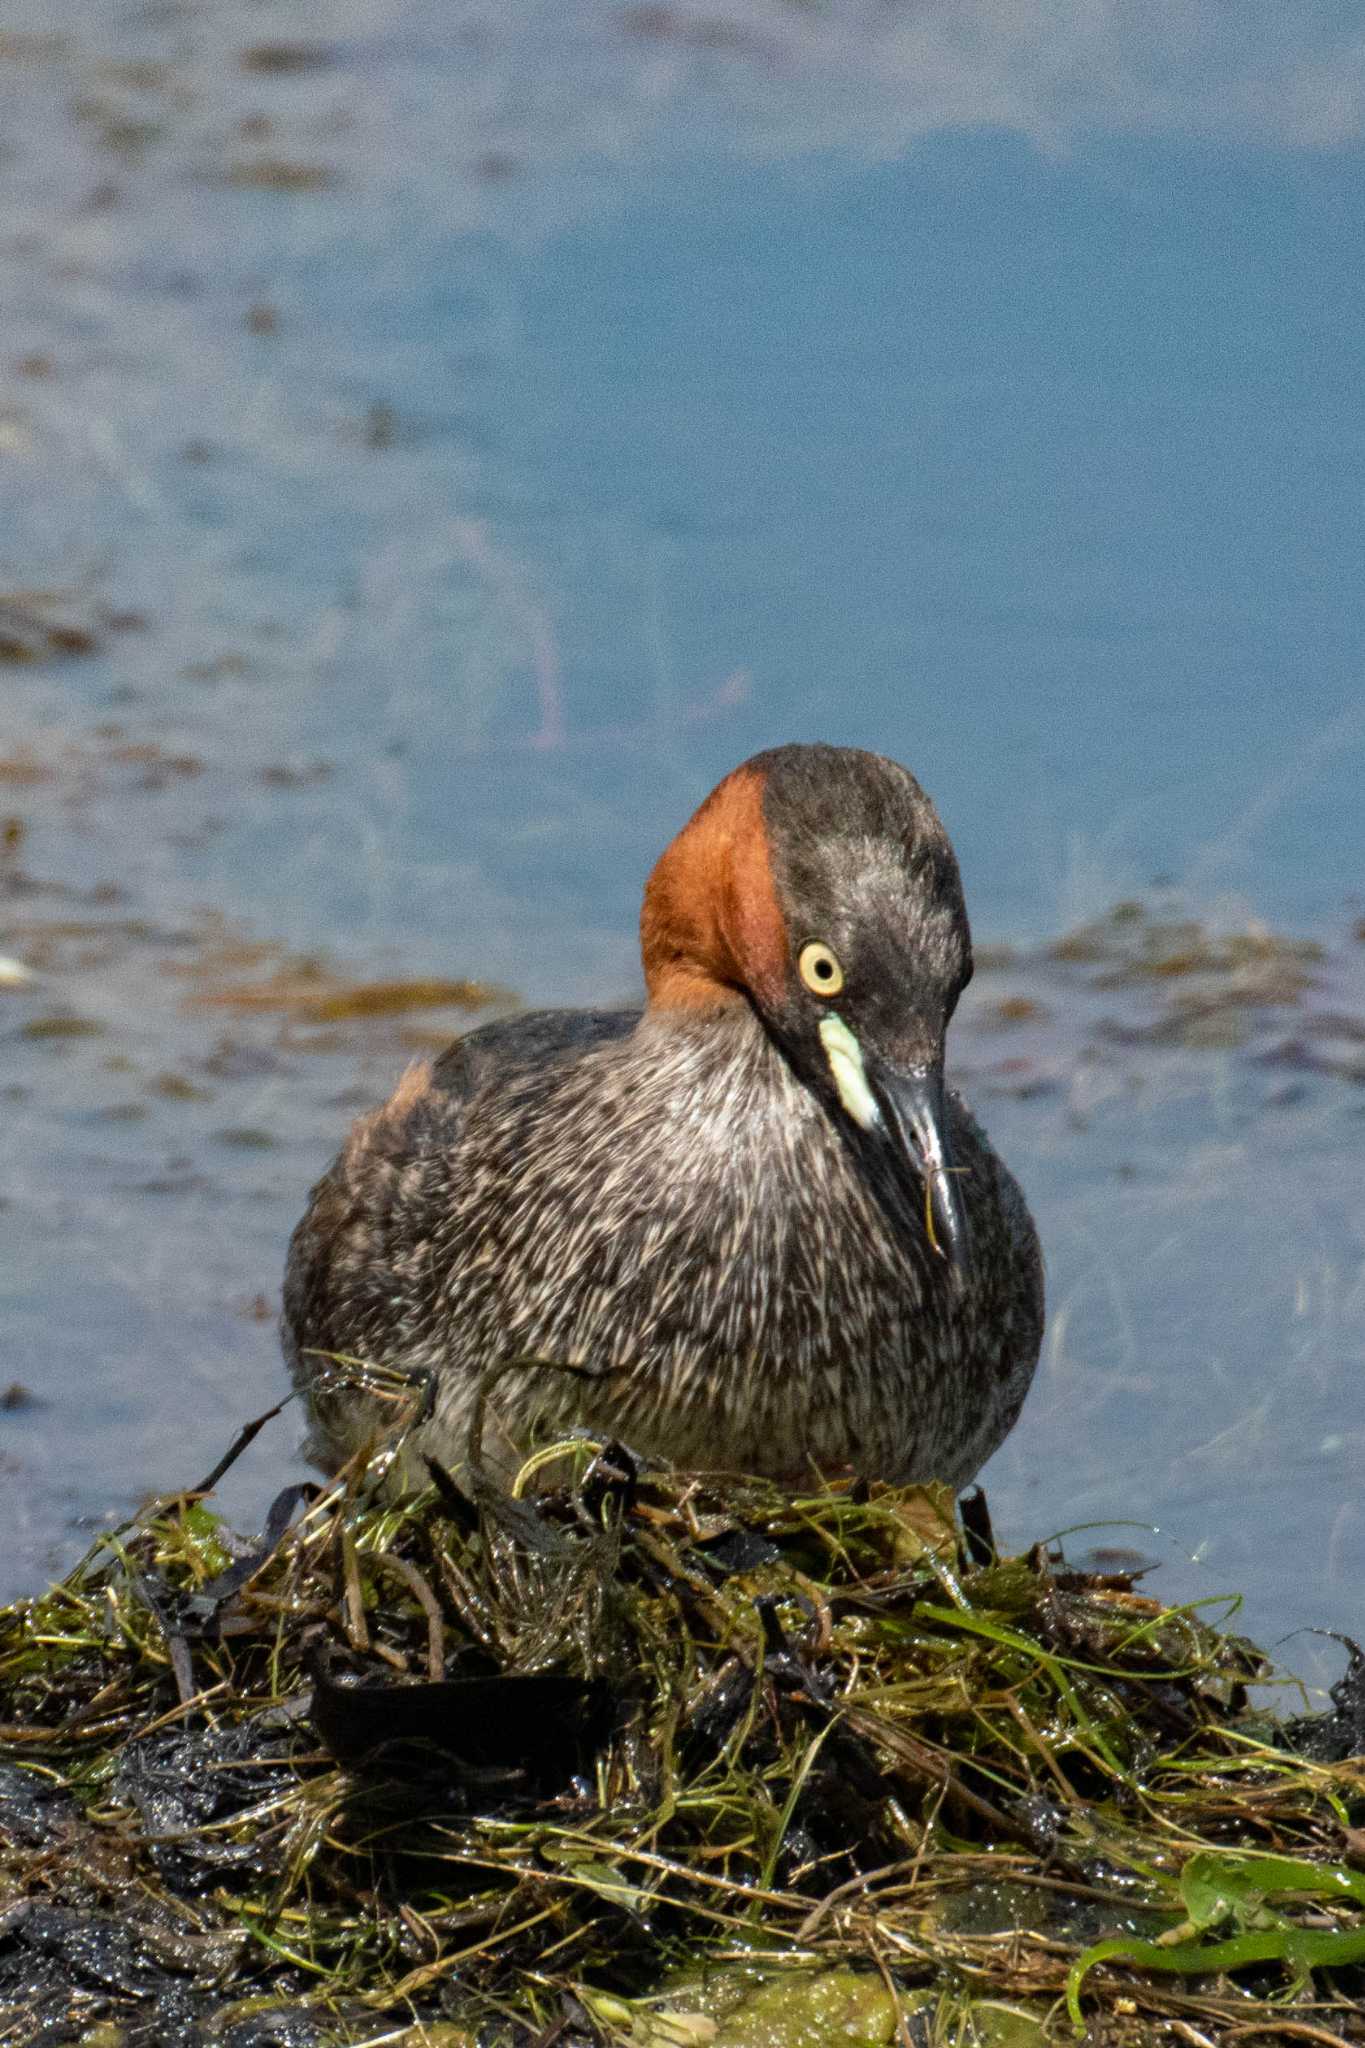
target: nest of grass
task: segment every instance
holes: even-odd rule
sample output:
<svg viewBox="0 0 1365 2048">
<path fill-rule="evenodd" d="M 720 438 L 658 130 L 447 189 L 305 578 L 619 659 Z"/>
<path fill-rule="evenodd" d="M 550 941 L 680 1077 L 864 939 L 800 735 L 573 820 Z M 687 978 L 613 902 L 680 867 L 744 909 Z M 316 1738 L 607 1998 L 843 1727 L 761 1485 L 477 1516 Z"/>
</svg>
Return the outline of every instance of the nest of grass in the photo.
<svg viewBox="0 0 1365 2048">
<path fill-rule="evenodd" d="M 1137 1593 L 1131 1576 L 1080 1574 L 1045 1552 L 998 1559 L 980 1502 L 959 1523 L 946 1493 L 847 1483 L 799 1499 L 756 1482 L 641 1470 L 618 1447 L 561 1446 L 554 1489 L 459 1488 L 436 1466 L 424 1492 L 391 1496 L 399 1434 L 326 1486 L 289 1489 L 254 1547 L 236 1541 L 203 1501 L 222 1471 L 102 1539 L 62 1585 L 0 1613 L 0 2039 L 10 2048 L 80 2041 L 92 2048 L 385 2042 L 681 2048 L 903 2043 L 1365 2041 L 1365 1661 L 1355 1649 L 1331 1714 L 1289 1722 L 1248 1709 L 1246 1687 L 1268 1668 L 1246 1641 Z"/>
</svg>

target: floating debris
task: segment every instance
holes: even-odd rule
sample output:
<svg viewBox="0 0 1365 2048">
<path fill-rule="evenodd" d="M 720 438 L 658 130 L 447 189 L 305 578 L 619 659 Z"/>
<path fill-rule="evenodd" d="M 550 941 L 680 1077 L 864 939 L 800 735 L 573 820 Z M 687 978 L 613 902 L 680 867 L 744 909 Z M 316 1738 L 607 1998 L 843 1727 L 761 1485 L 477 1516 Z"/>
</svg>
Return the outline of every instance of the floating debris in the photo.
<svg viewBox="0 0 1365 2048">
<path fill-rule="evenodd" d="M 511 1000 L 502 989 L 471 980 L 434 978 L 346 983 L 319 966 L 304 965 L 282 970 L 264 982 L 235 984 L 197 992 L 187 999 L 194 1007 L 221 1008 L 242 1012 L 279 1011 L 317 1022 L 389 1016 L 420 1009 L 478 1010 Z"/>
<path fill-rule="evenodd" d="M 242 52 L 239 60 L 242 70 L 252 75 L 298 75 L 328 68 L 336 62 L 336 51 L 328 44 L 317 42 L 271 42 L 251 46 Z"/>
<path fill-rule="evenodd" d="M 56 771 L 46 764 L 36 760 L 28 753 L 22 752 L 6 756 L 0 756 L 0 783 L 21 787 L 31 787 L 51 782 L 56 779 Z M 8 658 L 0 641 L 0 659 Z"/>
<path fill-rule="evenodd" d="M 1255 919 L 1224 929 L 1165 904 L 1155 907 L 1125 900 L 1102 917 L 1034 950 L 977 949 L 977 981 L 966 999 L 956 1037 L 958 1058 L 971 1057 L 971 1040 L 1002 1039 L 1008 1030 L 1010 1055 L 968 1069 L 984 1088 L 1021 1096 L 1067 1084 L 1083 1064 L 1122 1066 L 1130 1078 L 1140 1053 L 1235 1052 L 1251 1065 L 1277 1064 L 1355 1080 L 1362 1064 L 1347 1044 L 1357 1015 L 1365 1015 L 1365 988 L 1355 954 L 1340 945 L 1330 949 L 1313 938 L 1286 937 Z"/>
<path fill-rule="evenodd" d="M 29 1041 L 67 1040 L 96 1037 L 103 1034 L 104 1026 L 95 1019 L 68 1013 L 56 1013 L 49 1015 L 30 1019 L 21 1026 L 21 1035 Z"/>
<path fill-rule="evenodd" d="M 1116 987 L 1127 983 L 1207 976 L 1220 979 L 1234 975 L 1255 988 L 1295 993 L 1310 982 L 1312 968 L 1324 958 L 1324 948 L 1314 941 L 1286 939 L 1255 920 L 1241 929 L 1220 933 L 1198 919 L 1154 915 L 1138 902 L 1126 901 L 1115 906 L 1106 918 L 1082 927 L 1054 942 L 1048 951 L 1055 961 L 1099 966 L 1105 971 L 1100 986 Z"/>
<path fill-rule="evenodd" d="M 268 765 L 259 770 L 259 780 L 268 787 L 291 790 L 314 786 L 329 779 L 333 772 L 330 762 L 315 760 L 302 764 L 281 763 Z"/>
<path fill-rule="evenodd" d="M 92 654 L 98 646 L 98 636 L 93 629 L 64 615 L 58 593 L 28 592 L 0 597 L 0 663 L 27 663 Z"/>
<path fill-rule="evenodd" d="M 226 174 L 226 183 L 233 187 L 299 194 L 321 192 L 336 184 L 336 173 L 326 164 L 271 157 L 237 160 L 231 164 Z"/>
</svg>

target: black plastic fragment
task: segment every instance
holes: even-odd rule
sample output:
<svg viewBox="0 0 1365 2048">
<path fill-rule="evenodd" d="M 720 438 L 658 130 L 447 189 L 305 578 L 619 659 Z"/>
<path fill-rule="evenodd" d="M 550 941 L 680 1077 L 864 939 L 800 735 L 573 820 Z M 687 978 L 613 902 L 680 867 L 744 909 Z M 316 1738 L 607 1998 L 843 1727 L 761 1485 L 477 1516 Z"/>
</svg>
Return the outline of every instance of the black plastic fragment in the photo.
<svg viewBox="0 0 1365 2048">
<path fill-rule="evenodd" d="M 614 1440 L 603 1446 L 589 1465 L 578 1491 L 584 1512 L 595 1523 L 603 1521 L 610 1506 L 616 1519 L 628 1513 L 635 1503 L 643 1460 L 626 1445 Z"/>
<path fill-rule="evenodd" d="M 984 1567 L 994 1562 L 997 1554 L 991 1518 L 984 1490 L 977 1485 L 961 1496 L 958 1503 L 964 1552 L 969 1564 Z"/>
<path fill-rule="evenodd" d="M 313 1497 L 317 1490 L 310 1482 L 288 1486 L 280 1492 L 271 1504 L 259 1542 L 242 1557 L 188 1598 L 206 1611 L 208 1618 L 216 1619 L 218 1610 L 268 1562 L 278 1547 L 293 1520 L 299 1506 Z"/>
<path fill-rule="evenodd" d="M 1287 1744 L 1299 1754 L 1321 1763 L 1336 1763 L 1365 1753 L 1365 1652 L 1354 1639 L 1333 1630 L 1317 1631 L 1344 1645 L 1350 1655 L 1345 1673 L 1329 1688 L 1333 1707 L 1328 1713 L 1301 1717 L 1288 1723 L 1284 1731 Z"/>
<path fill-rule="evenodd" d="M 423 1460 L 444 1512 L 450 1521 L 466 1535 L 475 1533 L 480 1525 L 478 1511 L 473 1501 L 462 1491 L 445 1465 L 427 1453 L 423 1453 Z"/>
<path fill-rule="evenodd" d="M 314 1685 L 312 1720 L 325 1746 L 343 1763 L 374 1760 L 389 1768 L 431 1768 L 435 1751 L 456 1783 L 478 1790 L 560 1787 L 583 1768 L 608 1731 L 612 1693 L 604 1682 L 551 1673 L 471 1678 L 412 1684 L 347 1680 L 333 1676 L 329 1654 L 318 1646 L 308 1662 Z"/>
<path fill-rule="evenodd" d="M 141 1600 L 155 1615 L 162 1629 L 182 1705 L 195 1696 L 196 1688 L 189 1646 L 214 1634 L 226 1605 L 244 1585 L 269 1562 L 283 1539 L 299 1506 L 318 1491 L 310 1481 L 285 1488 L 272 1503 L 260 1541 L 218 1576 L 192 1591 L 173 1588 L 157 1573 L 133 1573 L 133 1580 Z"/>
<path fill-rule="evenodd" d="M 770 1539 L 749 1528 L 739 1525 L 692 1545 L 694 1552 L 706 1562 L 719 1579 L 754 1570 L 778 1560 L 781 1556 L 780 1547 Z"/>
</svg>

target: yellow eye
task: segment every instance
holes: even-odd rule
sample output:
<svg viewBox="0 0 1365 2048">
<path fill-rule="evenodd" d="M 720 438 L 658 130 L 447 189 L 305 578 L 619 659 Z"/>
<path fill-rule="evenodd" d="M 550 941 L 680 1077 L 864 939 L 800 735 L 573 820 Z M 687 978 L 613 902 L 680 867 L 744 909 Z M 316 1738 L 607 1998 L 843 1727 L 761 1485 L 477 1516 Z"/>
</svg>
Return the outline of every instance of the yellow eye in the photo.
<svg viewBox="0 0 1365 2048">
<path fill-rule="evenodd" d="M 844 974 L 837 957 L 829 947 L 820 942 L 810 942 L 802 948 L 798 961 L 799 972 L 804 983 L 811 992 L 823 997 L 833 997 L 841 991 L 844 985 Z"/>
</svg>

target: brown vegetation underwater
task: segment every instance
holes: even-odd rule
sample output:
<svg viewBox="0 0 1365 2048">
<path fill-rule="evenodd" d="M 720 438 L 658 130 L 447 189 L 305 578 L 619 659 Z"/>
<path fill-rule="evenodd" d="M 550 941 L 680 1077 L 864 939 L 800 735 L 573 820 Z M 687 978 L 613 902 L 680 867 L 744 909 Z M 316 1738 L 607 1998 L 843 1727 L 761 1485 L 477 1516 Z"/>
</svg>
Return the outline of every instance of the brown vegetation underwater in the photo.
<svg viewBox="0 0 1365 2048">
<path fill-rule="evenodd" d="M 438 1468 L 421 1495 L 387 1495 L 390 1442 L 323 1487 L 290 1488 L 254 1547 L 231 1537 L 197 1490 L 156 1502 L 45 1595 L 0 1612 L 0 2039 L 10 2048 L 83 2041 L 90 2048 L 299 2048 L 323 2042 L 723 2048 L 934 2043 L 1365 2041 L 1365 1660 L 1355 1648 L 1329 1714 L 1286 1721 L 1249 1705 L 1245 1686 L 1268 1668 L 1246 1641 L 1137 1593 L 1131 1573 L 1079 1573 L 1045 1551 L 999 1559 L 979 1503 L 959 1525 L 946 1494 L 842 1484 L 795 1499 L 763 1484 L 638 1469 L 620 1448 L 576 1446 L 554 1490 L 461 1493 Z"/>
</svg>

